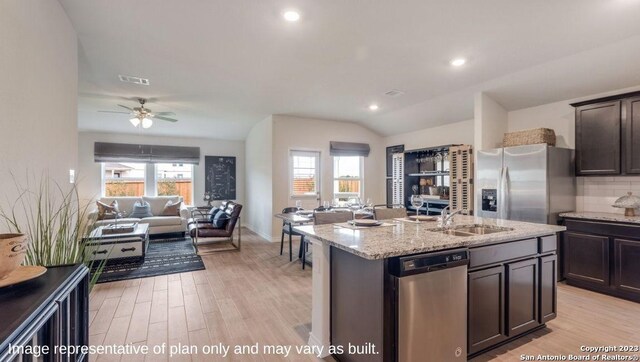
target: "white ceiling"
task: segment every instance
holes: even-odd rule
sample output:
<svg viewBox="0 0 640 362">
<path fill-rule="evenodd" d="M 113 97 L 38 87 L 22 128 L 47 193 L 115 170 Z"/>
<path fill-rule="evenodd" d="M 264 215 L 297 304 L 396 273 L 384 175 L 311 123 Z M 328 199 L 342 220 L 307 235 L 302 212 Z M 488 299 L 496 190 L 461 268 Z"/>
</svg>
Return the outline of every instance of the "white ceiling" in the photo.
<svg viewBox="0 0 640 362">
<path fill-rule="evenodd" d="M 79 126 L 82 130 L 137 132 L 128 122 L 126 116 L 96 112 L 100 110 L 118 110 L 117 104 L 134 105 L 123 98 L 142 96 L 157 99 L 148 106 L 155 111 L 174 111 L 179 124 L 158 122 L 145 133 L 244 140 L 252 125 L 273 113 L 358 122 L 386 136 L 473 117 L 473 93 L 485 91 L 510 110 L 593 94 L 640 84 L 640 0 L 486 0 L 482 1 L 462 0 L 207 0 L 60 0 L 78 33 L 80 68 Z M 150 86 L 120 83 L 118 74 L 150 78 Z M 303 16 L 298 23 L 284 22 L 280 12 L 295 7 Z M 463 68 L 451 68 L 449 60 L 460 55 L 469 59 Z M 382 94 L 394 88 L 407 93 L 394 99 Z M 375 114 L 367 109 L 372 101 L 381 105 Z"/>
</svg>

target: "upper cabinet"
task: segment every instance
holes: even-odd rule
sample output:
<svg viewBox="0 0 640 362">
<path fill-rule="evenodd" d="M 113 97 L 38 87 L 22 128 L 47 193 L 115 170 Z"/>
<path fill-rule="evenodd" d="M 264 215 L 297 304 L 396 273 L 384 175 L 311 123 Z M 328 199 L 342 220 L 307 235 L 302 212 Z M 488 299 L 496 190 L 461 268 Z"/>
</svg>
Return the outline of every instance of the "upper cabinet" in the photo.
<svg viewBox="0 0 640 362">
<path fill-rule="evenodd" d="M 640 174 L 640 93 L 628 94 L 604 98 L 572 104 L 576 109 L 575 115 L 576 149 L 576 172 L 577 176 Z"/>
<path fill-rule="evenodd" d="M 625 145 L 626 171 L 627 174 L 640 174 L 640 96 L 631 98 L 625 100 L 625 107 L 626 113 L 624 129 L 624 133 L 625 137 L 624 141 Z"/>
</svg>

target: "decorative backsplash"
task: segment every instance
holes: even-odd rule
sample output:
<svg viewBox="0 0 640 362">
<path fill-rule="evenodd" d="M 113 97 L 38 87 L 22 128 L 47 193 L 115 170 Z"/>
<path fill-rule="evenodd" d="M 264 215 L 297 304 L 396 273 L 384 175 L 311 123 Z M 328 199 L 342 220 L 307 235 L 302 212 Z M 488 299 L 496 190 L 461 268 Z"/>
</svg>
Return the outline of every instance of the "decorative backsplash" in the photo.
<svg viewBox="0 0 640 362">
<path fill-rule="evenodd" d="M 602 212 L 624 214 L 624 209 L 615 208 L 611 206 L 619 197 L 626 195 L 627 192 L 633 192 L 634 195 L 640 196 L 640 176 L 627 176 L 623 177 L 577 177 L 577 211 L 590 212 Z"/>
</svg>

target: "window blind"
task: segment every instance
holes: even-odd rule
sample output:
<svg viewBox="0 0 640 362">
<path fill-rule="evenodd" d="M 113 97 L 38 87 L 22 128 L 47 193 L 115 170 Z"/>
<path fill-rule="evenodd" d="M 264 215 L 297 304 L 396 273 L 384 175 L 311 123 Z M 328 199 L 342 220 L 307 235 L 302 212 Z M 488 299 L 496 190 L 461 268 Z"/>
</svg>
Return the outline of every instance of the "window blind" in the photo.
<svg viewBox="0 0 640 362">
<path fill-rule="evenodd" d="M 330 141 L 330 156 L 359 156 L 368 157 L 370 150 L 370 145 L 363 143 L 340 142 L 334 141 Z"/>
<path fill-rule="evenodd" d="M 157 163 L 170 163 L 199 164 L 200 156 L 200 147 L 194 147 L 169 146 L 155 145 L 127 144 L 119 143 L 94 142 L 94 162 L 134 162 Z"/>
</svg>

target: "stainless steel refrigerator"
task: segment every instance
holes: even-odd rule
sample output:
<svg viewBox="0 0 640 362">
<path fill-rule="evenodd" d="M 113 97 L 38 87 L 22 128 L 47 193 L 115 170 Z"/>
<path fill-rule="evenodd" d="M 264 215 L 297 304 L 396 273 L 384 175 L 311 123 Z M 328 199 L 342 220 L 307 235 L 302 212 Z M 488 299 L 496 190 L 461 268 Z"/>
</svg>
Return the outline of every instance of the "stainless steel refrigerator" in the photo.
<svg viewBox="0 0 640 362">
<path fill-rule="evenodd" d="M 477 151 L 475 198 L 476 216 L 550 224 L 557 224 L 558 213 L 575 210 L 576 194 L 574 163 L 574 150 L 552 147 L 545 144 L 538 144 Z"/>
</svg>

